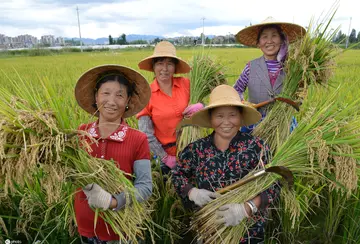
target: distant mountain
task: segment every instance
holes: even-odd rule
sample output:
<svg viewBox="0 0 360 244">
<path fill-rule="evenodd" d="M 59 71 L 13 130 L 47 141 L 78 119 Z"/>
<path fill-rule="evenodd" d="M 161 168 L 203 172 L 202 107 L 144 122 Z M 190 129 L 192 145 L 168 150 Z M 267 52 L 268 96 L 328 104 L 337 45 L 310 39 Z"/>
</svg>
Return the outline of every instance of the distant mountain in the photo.
<svg viewBox="0 0 360 244">
<path fill-rule="evenodd" d="M 126 40 L 129 42 L 137 40 L 142 40 L 151 41 L 157 38 L 162 39 L 166 39 L 166 38 L 162 36 L 148 35 L 128 34 L 130 35 L 126 35 Z M 104 37 L 95 39 L 87 38 L 82 38 L 82 42 L 86 45 L 93 45 L 100 44 L 100 45 L 104 44 L 108 44 L 108 37 Z M 65 37 L 64 40 L 70 40 L 79 41 L 79 38 L 75 37 L 73 38 L 69 38 Z M 206 35 L 206 37 L 208 37 L 211 39 L 215 37 L 215 35 Z M 119 37 L 113 36 L 112 37 L 113 39 L 117 39 Z M 172 39 L 176 39 L 180 37 L 173 37 L 175 38 L 170 38 Z"/>
<path fill-rule="evenodd" d="M 157 38 L 161 38 L 159 39 L 165 38 L 161 36 L 149 35 L 145 35 L 129 34 L 131 35 L 126 35 L 126 40 L 129 42 L 136 40 L 142 40 L 151 41 Z M 86 45 L 106 44 L 108 44 L 108 37 L 103 37 L 101 38 L 94 39 L 88 38 L 82 38 L 82 42 Z M 76 37 L 72 38 L 64 38 L 64 40 L 70 40 L 79 41 L 80 39 Z M 113 36 L 112 37 L 113 39 L 117 39 L 119 37 Z"/>
</svg>

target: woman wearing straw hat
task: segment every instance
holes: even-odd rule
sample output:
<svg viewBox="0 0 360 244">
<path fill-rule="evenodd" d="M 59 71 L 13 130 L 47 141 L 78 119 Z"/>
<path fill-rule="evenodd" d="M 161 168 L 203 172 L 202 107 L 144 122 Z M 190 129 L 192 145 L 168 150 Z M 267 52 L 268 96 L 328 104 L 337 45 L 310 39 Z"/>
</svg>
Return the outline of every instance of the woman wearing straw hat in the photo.
<svg viewBox="0 0 360 244">
<path fill-rule="evenodd" d="M 189 144 L 180 154 L 177 166 L 173 171 L 173 182 L 177 192 L 182 198 L 186 206 L 202 207 L 218 196 L 217 190 L 231 184 L 244 177 L 259 165 L 261 161 L 265 164 L 268 162 L 269 148 L 260 138 L 239 131 L 240 127 L 257 123 L 261 118 L 261 114 L 251 106 L 243 103 L 235 89 L 227 85 L 220 85 L 211 92 L 209 105 L 192 116 L 187 124 L 191 124 L 208 128 L 213 128 L 213 134 Z M 258 221 L 249 230 L 248 235 L 242 239 L 240 243 L 258 243 L 263 241 L 265 218 L 261 217 L 265 214 L 267 209 L 277 197 L 280 189 L 277 185 L 273 185 L 267 190 L 245 203 L 238 203 L 222 206 L 217 213 L 220 222 L 227 226 L 235 226 L 242 220 L 251 216 Z"/>
<path fill-rule="evenodd" d="M 173 77 L 174 74 L 188 73 L 190 70 L 190 66 L 180 58 L 176 56 L 176 50 L 173 44 L 167 41 L 162 41 L 157 44 L 152 55 L 140 61 L 138 65 L 140 69 L 150 71 L 155 73 L 155 78 L 151 85 L 151 96 L 150 101 L 147 105 L 137 116 L 139 120 L 139 129 L 147 134 L 150 148 L 154 155 L 160 157 L 162 163 L 161 168 L 163 173 L 168 173 L 176 164 L 176 126 L 184 117 L 189 117 L 195 112 L 203 108 L 203 104 L 199 103 L 188 106 L 190 95 L 190 80 L 184 77 Z"/>
<path fill-rule="evenodd" d="M 235 84 L 234 87 L 238 92 L 242 100 L 244 100 L 243 94 L 247 87 L 250 102 L 255 104 L 269 100 L 280 93 L 285 75 L 283 69 L 283 65 L 287 55 L 288 48 L 288 44 L 303 36 L 305 33 L 305 28 L 295 24 L 277 21 L 271 17 L 269 17 L 259 24 L 247 27 L 237 33 L 236 38 L 241 44 L 253 47 L 258 47 L 264 55 L 247 63 L 244 69 Z M 263 117 L 266 115 L 266 111 L 270 107 L 263 107 L 259 109 Z M 243 131 L 251 132 L 254 126 L 243 128 Z"/>
<path fill-rule="evenodd" d="M 89 153 L 94 157 L 115 161 L 124 173 L 135 174 L 134 186 L 139 194 L 135 197 L 140 202 L 149 198 L 152 192 L 152 182 L 150 162 L 150 153 L 146 135 L 141 132 L 130 128 L 123 119 L 134 115 L 145 107 L 149 100 L 151 92 L 146 79 L 136 71 L 121 65 L 104 65 L 92 68 L 83 74 L 76 83 L 75 96 L 78 104 L 87 112 L 98 117 L 97 121 L 81 125 L 78 129 L 89 132 L 91 138 L 86 138 L 92 149 Z M 112 195 L 96 184 L 89 184 L 76 194 L 74 205 L 78 230 L 84 243 L 105 243 L 109 241 L 119 240 L 119 236 L 99 217 L 94 229 L 94 212 L 91 208 L 111 209 L 117 211 L 124 207 L 126 201 L 125 194 L 121 193 Z"/>
</svg>

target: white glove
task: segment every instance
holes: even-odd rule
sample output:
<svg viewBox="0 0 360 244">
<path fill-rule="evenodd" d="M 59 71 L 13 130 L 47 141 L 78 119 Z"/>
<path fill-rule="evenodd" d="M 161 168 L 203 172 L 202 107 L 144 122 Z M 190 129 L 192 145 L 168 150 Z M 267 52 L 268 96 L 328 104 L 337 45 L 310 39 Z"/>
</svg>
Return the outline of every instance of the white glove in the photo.
<svg viewBox="0 0 360 244">
<path fill-rule="evenodd" d="M 242 220 L 249 217 L 249 216 L 246 211 L 244 203 L 240 203 L 242 204 L 227 204 L 220 207 L 216 213 L 217 218 L 216 223 L 220 224 L 224 224 L 226 227 L 231 226 L 235 226 L 239 224 Z"/>
<path fill-rule="evenodd" d="M 110 206 L 112 198 L 112 195 L 106 191 L 97 184 L 95 183 L 94 183 L 86 185 L 83 189 L 83 191 L 87 197 L 89 206 L 91 207 L 98 208 L 102 208 L 103 210 L 107 210 Z"/>
<path fill-rule="evenodd" d="M 215 192 L 212 192 L 208 190 L 204 189 L 199 189 L 194 187 L 194 188 L 191 189 L 188 196 L 191 201 L 192 201 L 197 205 L 201 207 L 205 205 L 214 199 L 220 196 L 220 194 Z"/>
</svg>

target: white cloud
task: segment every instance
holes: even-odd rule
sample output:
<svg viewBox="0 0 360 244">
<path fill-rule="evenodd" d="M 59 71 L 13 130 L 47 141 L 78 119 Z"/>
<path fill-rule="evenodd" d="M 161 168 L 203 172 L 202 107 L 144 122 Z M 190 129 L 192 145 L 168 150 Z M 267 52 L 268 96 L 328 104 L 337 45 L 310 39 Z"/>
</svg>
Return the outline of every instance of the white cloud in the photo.
<svg viewBox="0 0 360 244">
<path fill-rule="evenodd" d="M 318 18 L 326 13 L 333 3 L 326 0 L 308 0 L 298 1 L 274 0 L 270 1 L 266 0 L 241 1 L 231 0 L 184 0 L 180 1 L 176 0 L 130 0 L 104 3 L 98 2 L 79 4 L 82 36 L 90 38 L 106 37 L 110 34 L 116 37 L 122 33 L 131 34 L 143 34 L 162 35 L 171 37 L 179 35 L 199 35 L 202 31 L 202 17 L 205 17 L 205 34 L 226 35 L 230 32 L 234 34 L 246 25 L 258 23 L 270 15 L 281 21 L 294 22 L 303 26 L 307 26 L 312 16 Z M 55 0 L 2 0 L 0 11 L 0 33 L 12 36 L 23 34 L 29 34 L 39 37 L 46 34 L 52 34 L 56 36 L 78 37 L 76 9 L 76 2 Z M 349 20 L 352 16 L 352 27 L 360 32 L 360 18 L 358 12 L 360 5 L 359 1 L 347 0 L 341 0 L 331 28 L 335 28 L 341 24 L 342 32 L 348 32 Z"/>
</svg>

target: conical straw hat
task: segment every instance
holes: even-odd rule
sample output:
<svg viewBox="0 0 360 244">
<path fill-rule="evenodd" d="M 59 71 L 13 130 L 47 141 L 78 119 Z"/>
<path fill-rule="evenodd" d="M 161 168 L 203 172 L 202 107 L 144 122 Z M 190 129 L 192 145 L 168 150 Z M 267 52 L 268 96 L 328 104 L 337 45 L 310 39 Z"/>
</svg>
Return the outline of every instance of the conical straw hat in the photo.
<svg viewBox="0 0 360 244">
<path fill-rule="evenodd" d="M 197 112 L 192 115 L 190 119 L 185 123 L 204 127 L 211 128 L 210 117 L 209 110 L 214 108 L 226 106 L 234 106 L 243 108 L 241 126 L 246 126 L 250 125 L 255 124 L 260 121 L 261 115 L 255 108 L 250 105 L 246 104 L 242 102 L 238 93 L 232 86 L 226 85 L 220 85 L 213 89 L 210 95 L 209 101 L 209 105 Z"/>
<path fill-rule="evenodd" d="M 152 59 L 159 57 L 165 57 L 174 58 L 178 60 L 179 61 L 176 66 L 175 73 L 176 74 L 186 73 L 190 72 L 190 67 L 188 63 L 184 61 L 179 57 L 176 56 L 176 49 L 174 45 L 167 41 L 160 41 L 155 47 L 153 55 L 147 57 L 141 61 L 139 62 L 138 66 L 140 69 L 149 71 L 153 72 L 153 66 Z"/>
<path fill-rule="evenodd" d="M 259 24 L 253 25 L 245 28 L 238 32 L 235 37 L 236 37 L 237 41 L 242 44 L 248 46 L 252 46 L 256 47 L 257 45 L 257 38 L 260 30 L 263 26 L 270 25 L 278 25 L 285 34 L 287 36 L 288 40 L 290 43 L 301 37 L 305 35 L 306 31 L 302 26 L 295 24 L 285 22 L 281 22 L 276 20 L 272 17 L 268 17 L 263 21 Z"/>
<path fill-rule="evenodd" d="M 124 113 L 123 118 L 131 117 L 141 111 L 148 103 L 150 99 L 151 93 L 150 87 L 146 79 L 141 74 L 134 70 L 125 66 L 110 64 L 106 64 L 108 65 L 103 65 L 92 68 L 81 75 L 77 82 L 75 89 L 75 96 L 78 103 L 85 111 L 93 115 L 98 116 L 97 112 L 93 105 L 95 102 L 95 89 L 96 85 L 100 78 L 105 72 L 114 71 L 121 73 L 129 82 L 135 84 L 135 91 L 130 100 L 128 104 L 129 109 Z"/>
</svg>

